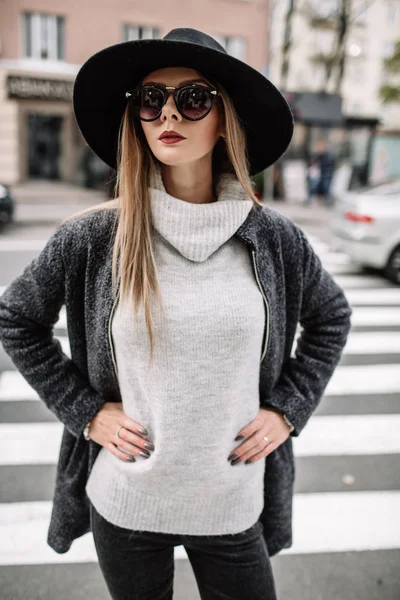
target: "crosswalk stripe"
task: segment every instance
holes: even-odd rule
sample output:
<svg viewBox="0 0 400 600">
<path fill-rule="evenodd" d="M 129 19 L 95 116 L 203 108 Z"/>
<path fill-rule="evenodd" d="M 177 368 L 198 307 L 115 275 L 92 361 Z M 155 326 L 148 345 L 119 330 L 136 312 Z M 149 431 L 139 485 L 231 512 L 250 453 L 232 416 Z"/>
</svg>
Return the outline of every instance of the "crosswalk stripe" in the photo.
<svg viewBox="0 0 400 600">
<path fill-rule="evenodd" d="M 364 327 L 371 326 L 400 326 L 400 307 L 358 307 L 353 307 L 353 312 L 351 318 L 352 326 Z"/>
<path fill-rule="evenodd" d="M 354 289 L 346 290 L 346 296 L 351 305 L 400 305 L 400 288 L 384 288 L 382 289 L 372 289 L 360 290 Z"/>
<path fill-rule="evenodd" d="M 312 416 L 301 436 L 293 439 L 295 455 L 299 457 L 310 456 L 375 455 L 381 454 L 400 453 L 400 438 L 397 434 L 400 426 L 400 414 L 374 414 L 370 415 L 346 415 Z M 55 464 L 58 458 L 63 426 L 60 422 L 50 423 L 0 423 L 0 465 L 45 464 Z"/>
<path fill-rule="evenodd" d="M 16 401 L 39 400 L 39 397 L 37 393 L 28 383 L 18 371 L 13 371 L 10 370 L 0 373 L 0 401 Z"/>
<path fill-rule="evenodd" d="M 346 415 L 312 416 L 299 437 L 293 439 L 295 457 L 330 456 L 357 455 L 361 456 L 396 453 L 400 453 L 400 437 L 398 433 L 400 425 L 400 414 L 370 414 L 366 415 Z"/>
<path fill-rule="evenodd" d="M 385 287 L 387 290 L 387 283 L 383 277 L 366 276 L 358 275 L 339 275 L 334 277 L 335 281 L 342 287 L 345 289 L 354 288 L 371 288 L 376 287 L 380 288 Z"/>
<path fill-rule="evenodd" d="M 47 240 L 30 240 L 8 239 L 0 240 L 0 252 L 29 251 L 41 251 L 47 243 Z"/>
<path fill-rule="evenodd" d="M 358 492 L 339 492 L 308 494 L 295 494 L 293 501 L 293 547 L 283 550 L 281 554 L 292 554 L 363 551 L 370 550 L 398 549 L 400 545 L 400 512 L 398 508 L 400 501 L 400 491 L 360 491 Z"/>
<path fill-rule="evenodd" d="M 363 394 L 392 393 L 400 391 L 400 369 L 398 364 L 379 364 L 377 365 L 341 365 L 337 367 L 325 390 L 325 395 L 358 394 Z"/>
<path fill-rule="evenodd" d="M 400 353 L 400 336 L 399 332 L 351 332 L 347 340 L 344 350 L 344 354 L 355 354 L 359 355 L 368 354 L 381 354 Z"/>
<path fill-rule="evenodd" d="M 293 546 L 279 553 L 297 555 L 303 554 L 396 549 L 400 547 L 400 491 L 384 491 L 340 492 L 295 494 L 293 500 Z M 45 501 L 32 502 L 8 503 L 0 504 L 0 565 L 18 565 L 98 562 L 92 533 L 85 534 L 74 541 L 69 552 L 61 555 L 54 552 L 47 544 L 47 531 L 53 503 Z M 188 559 L 184 546 L 177 546 L 174 550 L 174 558 L 179 559 Z"/>
</svg>

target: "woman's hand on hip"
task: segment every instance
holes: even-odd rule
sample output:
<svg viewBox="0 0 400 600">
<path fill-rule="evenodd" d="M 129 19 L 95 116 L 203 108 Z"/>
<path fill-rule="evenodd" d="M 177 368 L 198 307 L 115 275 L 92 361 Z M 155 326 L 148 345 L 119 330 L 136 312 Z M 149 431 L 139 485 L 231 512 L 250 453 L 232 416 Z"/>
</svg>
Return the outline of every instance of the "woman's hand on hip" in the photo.
<svg viewBox="0 0 400 600">
<path fill-rule="evenodd" d="M 255 419 L 238 432 L 238 436 L 243 436 L 243 442 L 229 454 L 228 460 L 232 460 L 232 464 L 248 463 L 257 461 L 267 456 L 285 441 L 290 436 L 290 430 L 283 417 L 277 410 L 261 407 Z M 269 443 L 263 438 L 268 437 Z"/>
<path fill-rule="evenodd" d="M 134 455 L 140 455 L 146 458 L 150 456 L 149 450 L 155 450 L 154 445 L 146 437 L 148 433 L 141 423 L 134 421 L 125 414 L 122 408 L 122 403 L 110 402 L 106 402 L 91 421 L 89 431 L 89 437 L 93 440 L 107 449 L 121 460 L 131 462 L 135 461 Z M 119 437 L 116 435 L 119 430 Z"/>
</svg>

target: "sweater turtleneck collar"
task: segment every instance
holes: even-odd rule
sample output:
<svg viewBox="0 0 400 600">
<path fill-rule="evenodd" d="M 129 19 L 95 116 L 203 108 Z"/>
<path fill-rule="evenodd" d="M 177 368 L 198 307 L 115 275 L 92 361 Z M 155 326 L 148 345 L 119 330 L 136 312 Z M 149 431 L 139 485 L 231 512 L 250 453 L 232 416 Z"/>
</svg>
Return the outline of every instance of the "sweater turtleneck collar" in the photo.
<svg viewBox="0 0 400 600">
<path fill-rule="evenodd" d="M 179 199 L 167 193 L 162 179 L 161 168 L 157 165 L 155 178 L 149 188 L 153 228 L 185 257 L 190 260 L 198 262 L 204 261 L 223 244 L 229 240 L 246 219 L 254 203 L 245 193 L 241 185 L 234 174 L 226 173 L 221 175 L 216 185 L 217 201 L 209 203 L 197 204 Z"/>
</svg>

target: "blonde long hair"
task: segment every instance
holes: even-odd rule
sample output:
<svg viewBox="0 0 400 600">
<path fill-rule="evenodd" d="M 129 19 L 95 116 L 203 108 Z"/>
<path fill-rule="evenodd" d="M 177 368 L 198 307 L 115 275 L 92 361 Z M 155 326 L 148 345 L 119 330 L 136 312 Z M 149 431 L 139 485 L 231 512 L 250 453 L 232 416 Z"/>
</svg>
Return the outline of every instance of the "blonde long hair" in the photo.
<svg viewBox="0 0 400 600">
<path fill-rule="evenodd" d="M 133 309 L 135 314 L 140 301 L 142 303 L 150 342 L 150 356 L 152 362 L 154 350 L 154 334 L 151 310 L 152 293 L 162 307 L 162 301 L 156 274 L 156 267 L 151 235 L 151 210 L 148 188 L 155 174 L 157 161 L 150 149 L 139 121 L 133 118 L 132 110 L 128 103 L 121 120 L 118 139 L 117 170 L 112 199 L 74 214 L 67 218 L 64 222 L 98 210 L 116 210 L 115 226 L 118 222 L 113 249 L 112 268 L 112 292 L 114 301 L 118 292 L 122 301 L 128 299 L 133 289 Z M 220 138 L 214 147 L 212 162 L 214 185 L 221 173 L 230 172 L 235 174 L 245 193 L 256 205 L 263 206 L 255 194 L 250 176 L 245 134 L 233 104 L 226 90 L 216 81 L 206 80 L 209 84 L 219 90 L 222 104 L 226 133 L 226 139 Z"/>
</svg>

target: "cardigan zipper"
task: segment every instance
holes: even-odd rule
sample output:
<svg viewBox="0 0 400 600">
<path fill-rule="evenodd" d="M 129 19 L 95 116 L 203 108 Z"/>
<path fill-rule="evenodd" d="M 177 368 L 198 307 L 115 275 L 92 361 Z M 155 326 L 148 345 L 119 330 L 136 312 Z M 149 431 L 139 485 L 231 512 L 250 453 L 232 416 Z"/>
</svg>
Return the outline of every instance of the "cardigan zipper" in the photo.
<svg viewBox="0 0 400 600">
<path fill-rule="evenodd" d="M 120 291 L 118 286 L 118 290 L 117 295 L 112 307 L 108 323 L 108 335 L 111 353 L 112 360 L 114 369 L 114 373 L 116 378 L 117 383 L 118 381 L 118 371 L 117 364 L 115 359 L 113 341 L 112 343 L 111 328 L 111 323 L 114 311 L 116 306 L 118 302 L 119 296 Z"/>
<path fill-rule="evenodd" d="M 266 309 L 266 318 L 265 335 L 265 339 L 264 346 L 260 362 L 262 362 L 266 354 L 269 339 L 270 317 L 269 305 L 268 300 L 261 285 L 261 284 L 257 270 L 255 256 L 255 250 L 251 250 L 256 280 L 264 300 Z"/>
</svg>

